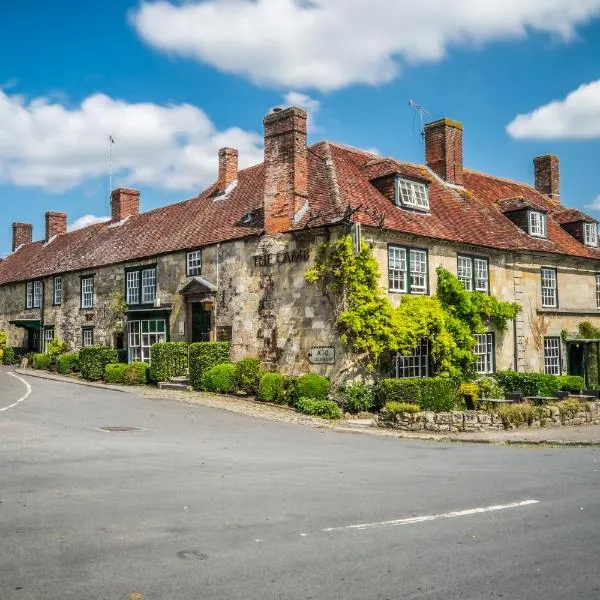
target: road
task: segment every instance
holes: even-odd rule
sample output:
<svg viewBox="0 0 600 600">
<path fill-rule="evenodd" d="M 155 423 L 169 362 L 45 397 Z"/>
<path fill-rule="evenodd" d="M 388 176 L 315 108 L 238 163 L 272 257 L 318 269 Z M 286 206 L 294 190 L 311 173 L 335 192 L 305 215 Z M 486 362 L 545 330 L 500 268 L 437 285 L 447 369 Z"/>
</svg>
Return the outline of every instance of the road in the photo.
<svg viewBox="0 0 600 600">
<path fill-rule="evenodd" d="M 26 384 L 0 369 L 0 600 L 33 600 L 294 599 L 461 599 L 591 600 L 600 598 L 600 452 L 590 448 L 521 448 L 403 441 L 375 436 L 334 432 L 262 420 L 199 406 L 74 385 L 30 379 L 31 394 L 10 409 L 1 411 L 27 394 Z M 506 506 L 500 510 L 447 514 L 495 505 Z M 137 431 L 106 432 L 105 426 L 136 427 Z M 435 518 L 390 523 L 416 516 Z M 528 499 L 539 502 L 505 507 Z"/>
</svg>

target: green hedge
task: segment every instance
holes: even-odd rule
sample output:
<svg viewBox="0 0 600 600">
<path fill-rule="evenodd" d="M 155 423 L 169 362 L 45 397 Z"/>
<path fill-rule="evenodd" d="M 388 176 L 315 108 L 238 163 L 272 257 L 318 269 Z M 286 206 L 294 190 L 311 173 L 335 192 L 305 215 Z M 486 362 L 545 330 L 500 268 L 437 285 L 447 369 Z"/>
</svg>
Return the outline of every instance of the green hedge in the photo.
<svg viewBox="0 0 600 600">
<path fill-rule="evenodd" d="M 511 371 L 501 371 L 494 374 L 497 380 L 505 392 L 521 392 L 525 396 L 551 396 L 556 392 L 561 390 L 578 389 L 582 389 L 584 385 L 583 378 L 578 376 L 557 376 L 540 373 L 519 372 Z"/>
<path fill-rule="evenodd" d="M 232 363 L 224 363 L 213 366 L 204 373 L 203 382 L 204 389 L 208 391 L 220 393 L 229 393 L 235 391 L 238 378 L 237 366 Z"/>
<path fill-rule="evenodd" d="M 264 374 L 261 378 L 258 389 L 257 399 L 261 401 L 270 402 L 278 404 L 286 404 L 292 401 L 292 397 L 293 379 L 285 375 L 270 372 Z"/>
<path fill-rule="evenodd" d="M 128 365 L 121 363 L 112 363 L 105 366 L 104 377 L 104 382 L 111 384 L 119 384 L 123 382 L 123 378 L 125 370 L 128 366 Z"/>
<path fill-rule="evenodd" d="M 295 379 L 294 387 L 294 401 L 297 401 L 301 397 L 322 400 L 326 400 L 330 389 L 330 383 L 327 378 L 316 374 L 305 374 Z"/>
<path fill-rule="evenodd" d="M 574 390 L 582 390 L 584 387 L 584 378 L 580 376 L 571 376 L 567 375 L 565 376 L 556 376 L 559 385 L 559 389 L 563 391 Z"/>
<path fill-rule="evenodd" d="M 104 382 L 112 384 L 139 385 L 147 383 L 149 367 L 144 363 L 139 362 L 130 364 L 116 363 L 107 364 L 104 373 Z"/>
<path fill-rule="evenodd" d="M 354 414 L 362 412 L 369 412 L 373 410 L 375 406 L 375 401 L 373 387 L 364 383 L 356 382 L 357 383 L 347 384 L 339 390 L 336 396 L 336 400 L 341 406 L 343 410 Z"/>
<path fill-rule="evenodd" d="M 167 381 L 172 377 L 184 376 L 187 372 L 188 366 L 188 344 L 185 342 L 166 342 L 152 345 L 152 354 L 150 372 L 151 379 L 155 382 L 163 382 Z"/>
<path fill-rule="evenodd" d="M 245 392 L 250 395 L 257 395 L 258 390 L 263 373 L 260 361 L 258 359 L 250 358 L 240 360 L 237 364 L 237 389 Z"/>
<path fill-rule="evenodd" d="M 203 377 L 206 371 L 218 364 L 228 363 L 230 359 L 230 344 L 226 342 L 198 342 L 190 345 L 189 366 L 191 385 L 196 389 L 202 389 L 203 385 Z"/>
<path fill-rule="evenodd" d="M 296 402 L 296 410 L 301 413 L 318 416 L 328 419 L 339 419 L 341 416 L 341 412 L 337 403 L 333 401 L 312 398 L 300 397 Z"/>
<path fill-rule="evenodd" d="M 78 370 L 79 354 L 62 354 L 57 359 L 57 370 L 59 374 L 67 375 Z"/>
<path fill-rule="evenodd" d="M 50 368 L 52 361 L 52 357 L 46 354 L 33 354 L 33 367 L 36 369 L 47 370 Z"/>
<path fill-rule="evenodd" d="M 117 351 L 111 348 L 99 346 L 88 347 L 82 348 L 79 354 L 79 366 L 82 377 L 87 380 L 92 381 L 98 381 L 103 378 L 106 365 L 113 364 L 118 362 L 118 355 Z"/>
<path fill-rule="evenodd" d="M 433 377 L 429 378 L 385 379 L 380 382 L 377 391 L 377 400 L 380 407 L 389 402 L 405 402 L 417 404 L 424 411 L 446 412 L 452 410 L 457 400 L 457 392 L 455 384 L 452 380 L 445 378 Z"/>
<path fill-rule="evenodd" d="M 2 353 L 2 361 L 4 365 L 11 365 L 16 364 L 17 360 L 15 351 L 13 347 L 6 347 L 1 349 L 0 348 L 0 353 Z"/>
</svg>

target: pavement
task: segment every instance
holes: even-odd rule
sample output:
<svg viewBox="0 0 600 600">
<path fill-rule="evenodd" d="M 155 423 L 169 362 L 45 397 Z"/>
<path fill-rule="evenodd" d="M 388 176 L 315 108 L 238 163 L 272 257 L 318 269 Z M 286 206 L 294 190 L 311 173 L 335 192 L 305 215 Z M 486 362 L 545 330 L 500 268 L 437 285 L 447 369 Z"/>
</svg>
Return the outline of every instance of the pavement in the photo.
<svg viewBox="0 0 600 600">
<path fill-rule="evenodd" d="M 185 402 L 22 376 L 16 378 L 0 368 L 0 600 L 42 600 L 261 599 L 269 600 L 426 599 L 463 600 L 512 599 L 551 600 L 600 598 L 598 543 L 600 531 L 600 451 L 595 448 L 522 447 L 400 440 L 378 435 L 352 435 L 335 429 L 306 427 Z"/>
</svg>

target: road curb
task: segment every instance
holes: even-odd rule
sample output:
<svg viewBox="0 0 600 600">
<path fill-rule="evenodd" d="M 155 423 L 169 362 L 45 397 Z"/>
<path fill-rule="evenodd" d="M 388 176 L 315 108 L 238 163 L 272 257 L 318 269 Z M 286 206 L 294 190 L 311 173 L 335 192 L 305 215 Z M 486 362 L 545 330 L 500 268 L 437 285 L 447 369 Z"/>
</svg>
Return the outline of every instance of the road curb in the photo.
<svg viewBox="0 0 600 600">
<path fill-rule="evenodd" d="M 118 386 L 107 384 L 90 382 L 82 380 L 54 374 L 27 369 L 13 369 L 13 372 L 21 375 L 63 383 L 69 383 L 89 387 L 126 393 L 133 391 L 134 390 L 124 389 Z"/>
</svg>

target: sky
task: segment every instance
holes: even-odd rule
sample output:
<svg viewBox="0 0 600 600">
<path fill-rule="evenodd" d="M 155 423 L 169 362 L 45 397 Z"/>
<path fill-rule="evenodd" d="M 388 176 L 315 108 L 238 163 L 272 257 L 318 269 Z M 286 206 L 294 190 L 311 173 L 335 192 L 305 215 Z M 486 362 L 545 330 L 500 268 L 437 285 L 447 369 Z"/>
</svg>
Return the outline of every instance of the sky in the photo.
<svg viewBox="0 0 600 600">
<path fill-rule="evenodd" d="M 464 123 L 464 166 L 520 181 L 533 182 L 532 157 L 552 152 L 561 158 L 561 202 L 600 217 L 600 0 L 315 0 L 209 0 L 133 2 L 114 0 L 93 3 L 70 0 L 3 2 L 0 52 L 0 257 L 11 252 L 11 222 L 33 222 L 35 239 L 43 239 L 45 211 L 67 211 L 71 228 L 88 224 L 109 215 L 109 138 L 112 134 L 112 185 L 139 188 L 143 211 L 194 196 L 216 178 L 218 148 L 228 145 L 239 149 L 241 167 L 262 161 L 262 119 L 274 106 L 301 105 L 309 112 L 309 143 L 325 139 L 371 150 L 406 161 L 423 162 L 424 152 L 419 113 L 408 106 L 411 99 L 427 111 L 426 122 L 446 116 Z"/>
</svg>

